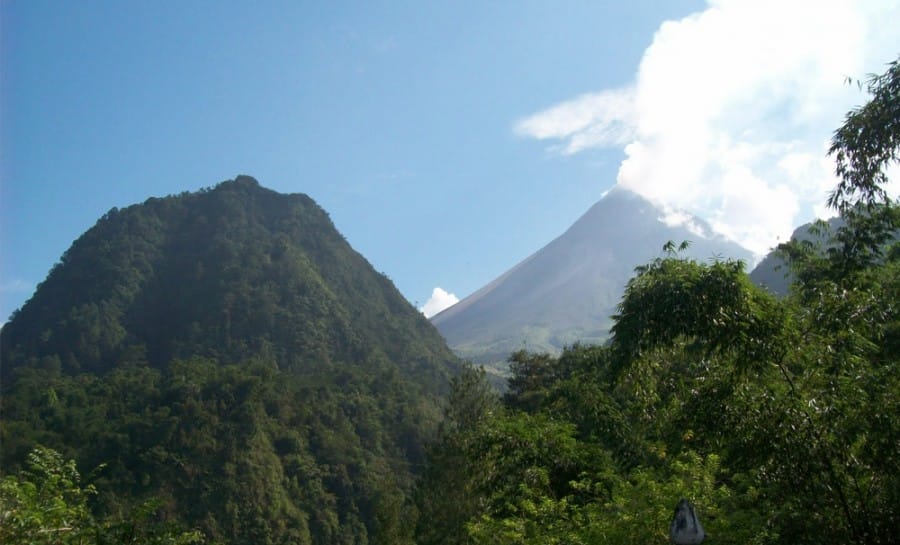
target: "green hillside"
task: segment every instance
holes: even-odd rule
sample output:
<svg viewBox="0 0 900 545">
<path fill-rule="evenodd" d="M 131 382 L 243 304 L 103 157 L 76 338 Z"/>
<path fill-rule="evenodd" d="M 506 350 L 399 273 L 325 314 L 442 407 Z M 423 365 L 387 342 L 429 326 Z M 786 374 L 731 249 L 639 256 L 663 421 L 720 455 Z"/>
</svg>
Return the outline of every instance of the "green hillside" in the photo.
<svg viewBox="0 0 900 545">
<path fill-rule="evenodd" d="M 407 508 L 414 478 L 424 460 L 423 447 L 440 416 L 437 400 L 459 365 L 434 328 L 336 230 L 325 212 L 306 195 L 282 195 L 263 188 L 250 177 L 239 177 L 208 190 L 163 198 L 109 212 L 71 246 L 35 293 L 2 329 L 2 468 L 15 471 L 37 443 L 55 448 L 87 470 L 106 463 L 96 477 L 103 512 L 119 512 L 144 497 L 158 497 L 163 505 L 161 514 L 203 531 L 210 539 L 231 543 L 398 543 L 411 532 Z"/>
</svg>

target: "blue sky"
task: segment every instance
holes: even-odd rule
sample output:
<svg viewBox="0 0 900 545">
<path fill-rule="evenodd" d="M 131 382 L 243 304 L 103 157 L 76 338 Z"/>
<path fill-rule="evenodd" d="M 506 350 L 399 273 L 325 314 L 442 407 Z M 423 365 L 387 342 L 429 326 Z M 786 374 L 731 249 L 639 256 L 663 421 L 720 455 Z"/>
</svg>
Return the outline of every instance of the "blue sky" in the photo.
<svg viewBox="0 0 900 545">
<path fill-rule="evenodd" d="M 495 2 L 206 2 L 1 0 L 0 9 L 0 308 L 3 319 L 22 304 L 72 242 L 107 211 L 158 196 L 196 190 L 245 173 L 278 192 L 306 192 L 328 211 L 341 233 L 379 270 L 387 274 L 410 301 L 422 306 L 438 286 L 463 298 L 560 234 L 617 181 L 665 206 L 675 218 L 681 209 L 709 218 L 721 232 L 762 249 L 811 216 L 822 199 L 829 166 L 821 161 L 823 144 L 848 107 L 865 99 L 842 78 L 879 70 L 899 52 L 900 37 L 884 21 L 897 21 L 897 2 L 835 2 L 837 9 L 806 5 L 820 16 L 789 9 L 765 1 Z M 744 70 L 727 69 L 726 55 L 744 63 Z M 821 38 L 839 26 L 844 37 Z M 775 197 L 789 204 L 772 212 Z M 732 25 L 746 23 L 746 36 Z"/>
</svg>

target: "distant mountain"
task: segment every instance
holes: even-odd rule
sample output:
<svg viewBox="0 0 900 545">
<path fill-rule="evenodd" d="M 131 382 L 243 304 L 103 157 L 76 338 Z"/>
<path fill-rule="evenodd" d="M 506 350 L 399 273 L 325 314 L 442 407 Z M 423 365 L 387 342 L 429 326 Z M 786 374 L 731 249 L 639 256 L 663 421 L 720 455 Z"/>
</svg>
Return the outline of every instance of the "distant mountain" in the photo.
<svg viewBox="0 0 900 545">
<path fill-rule="evenodd" d="M 787 296 L 793 278 L 787 265 L 783 258 L 778 255 L 777 251 L 773 250 L 762 259 L 751 272 L 750 277 L 753 282 L 779 296 Z M 837 217 L 829 219 L 826 223 L 824 231 L 816 231 L 812 222 L 804 224 L 795 229 L 789 240 L 808 241 L 825 247 L 829 239 L 845 222 Z"/>
<path fill-rule="evenodd" d="M 793 278 L 785 261 L 773 250 L 758 263 L 750 273 L 750 277 L 754 284 L 764 288 L 779 296 L 786 296 Z M 790 240 L 805 240 L 814 241 L 817 237 L 809 232 L 813 224 L 807 223 L 795 229 L 791 236 Z"/>
<path fill-rule="evenodd" d="M 244 175 L 208 190 L 157 199 L 108 213 L 73 243 L 33 296 L 1 330 L 2 406 L 0 467 L 12 471 L 37 442 L 62 451 L 87 469 L 106 464 L 97 481 L 108 501 L 98 509 L 116 511 L 149 495 L 161 499 L 162 515 L 201 529 L 214 541 L 228 543 L 398 543 L 411 534 L 414 521 L 405 514 L 416 471 L 424 461 L 424 445 L 440 418 L 439 398 L 459 364 L 434 327 L 339 234 L 325 212 L 308 196 L 277 194 Z"/>
<path fill-rule="evenodd" d="M 779 255 L 777 251 L 773 250 L 756 266 L 750 274 L 751 280 L 756 284 L 769 290 L 779 296 L 787 295 L 794 278 L 784 259 Z M 843 217 L 832 217 L 819 226 L 812 222 L 799 226 L 792 234 L 790 240 L 808 241 L 820 249 L 823 253 L 834 244 L 832 238 L 838 234 L 839 230 L 848 224 Z M 884 244 L 883 251 L 890 252 L 889 247 L 900 240 L 900 231 L 896 231 Z"/>
<path fill-rule="evenodd" d="M 613 315 L 627 281 L 633 274 L 635 268 L 662 254 L 662 247 L 670 240 L 677 244 L 688 239 L 691 244 L 685 255 L 702 260 L 723 257 L 750 260 L 753 255 L 748 250 L 719 236 L 713 236 L 710 226 L 698 218 L 683 218 L 680 225 L 671 226 L 665 221 L 663 212 L 635 193 L 616 187 L 595 204 L 562 235 L 479 290 L 431 319 L 450 345 L 460 356 L 484 363 L 505 361 L 511 352 L 523 348 L 535 351 L 558 352 L 563 346 L 578 342 L 603 342 L 607 337 Z"/>
</svg>

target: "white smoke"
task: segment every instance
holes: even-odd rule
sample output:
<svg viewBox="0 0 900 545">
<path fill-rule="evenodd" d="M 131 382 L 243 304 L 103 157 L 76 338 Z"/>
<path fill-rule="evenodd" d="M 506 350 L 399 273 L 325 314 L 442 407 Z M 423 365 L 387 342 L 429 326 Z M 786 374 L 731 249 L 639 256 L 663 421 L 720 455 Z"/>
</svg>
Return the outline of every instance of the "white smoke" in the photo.
<svg viewBox="0 0 900 545">
<path fill-rule="evenodd" d="M 569 155 L 593 147 L 624 147 L 626 156 L 619 168 L 617 183 L 670 210 L 683 210 L 708 220 L 716 231 L 762 254 L 798 224 L 824 212 L 822 205 L 835 182 L 832 162 L 826 155 L 829 139 L 849 109 L 866 101 L 868 97 L 845 79 L 881 72 L 898 53 L 894 23 L 900 20 L 899 2 L 728 0 L 712 0 L 705 11 L 662 24 L 642 58 L 634 83 L 621 89 L 608 89 L 554 105 L 515 124 L 515 133 L 556 142 L 551 149 Z"/>
</svg>

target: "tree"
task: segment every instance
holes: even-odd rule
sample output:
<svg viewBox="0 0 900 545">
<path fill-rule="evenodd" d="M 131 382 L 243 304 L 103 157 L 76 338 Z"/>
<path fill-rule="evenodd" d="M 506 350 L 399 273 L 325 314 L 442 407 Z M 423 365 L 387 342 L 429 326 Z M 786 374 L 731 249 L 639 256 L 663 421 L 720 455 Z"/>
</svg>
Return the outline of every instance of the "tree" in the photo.
<svg viewBox="0 0 900 545">
<path fill-rule="evenodd" d="M 73 460 L 66 463 L 58 452 L 38 446 L 28 456 L 28 470 L 24 471 L 22 477 L 7 476 L 0 483 L 0 541 L 7 544 L 46 543 L 80 543 L 88 540 L 92 523 L 91 515 L 87 507 L 87 499 L 97 493 L 91 485 L 81 487 L 81 478 Z"/>
<path fill-rule="evenodd" d="M 20 476 L 10 475 L 0 480 L 0 542 L 9 545 L 26 545 L 113 544 L 126 543 L 134 545 L 184 545 L 203 542 L 200 532 L 185 532 L 169 524 L 155 521 L 156 508 L 153 502 L 146 502 L 121 519 L 95 520 L 88 506 L 89 499 L 98 494 L 93 485 L 82 485 L 81 476 L 73 460 L 65 461 L 59 452 L 39 445 L 28 456 L 28 469 L 23 471 Z"/>
<path fill-rule="evenodd" d="M 831 265 L 832 278 L 852 277 L 855 272 L 881 260 L 890 242 L 896 243 L 900 229 L 900 212 L 884 188 L 888 182 L 887 170 L 890 165 L 897 163 L 900 152 L 900 58 L 888 64 L 887 72 L 879 75 L 870 75 L 866 87 L 871 96 L 869 102 L 848 112 L 843 125 L 835 131 L 829 153 L 834 156 L 839 183 L 828 197 L 828 205 L 840 212 L 845 223 L 835 234 L 835 243 L 828 250 Z"/>
<path fill-rule="evenodd" d="M 884 186 L 888 181 L 885 170 L 892 162 L 897 162 L 900 149 L 900 58 L 889 63 L 886 73 L 878 75 L 870 75 L 866 87 L 873 97 L 866 105 L 849 111 L 843 125 L 835 131 L 828 155 L 834 155 L 839 183 L 829 196 L 828 205 L 843 213 L 851 210 L 859 203 L 872 204 L 889 200 Z"/>
<path fill-rule="evenodd" d="M 752 285 L 744 271 L 743 263 L 738 261 L 720 261 L 710 264 L 702 264 L 692 260 L 671 257 L 657 260 L 648 265 L 638 268 L 636 276 L 629 281 L 615 317 L 612 345 L 615 355 L 614 368 L 618 369 L 647 351 L 685 340 L 700 358 L 717 353 L 730 353 L 737 359 L 738 371 L 744 372 L 758 365 L 767 358 L 778 357 L 787 349 L 781 334 L 784 329 L 785 316 L 781 306 L 773 297 Z"/>
<path fill-rule="evenodd" d="M 498 416 L 501 409 L 496 391 L 488 384 L 484 368 L 465 363 L 460 374 L 452 380 L 443 422 L 440 427 L 438 436 L 429 449 L 426 470 L 419 483 L 416 500 L 419 517 L 416 533 L 417 542 L 423 544 L 461 544 L 468 543 L 464 525 L 479 511 L 481 499 L 476 489 L 479 483 L 478 471 L 483 462 L 472 455 L 474 444 Z"/>
</svg>

